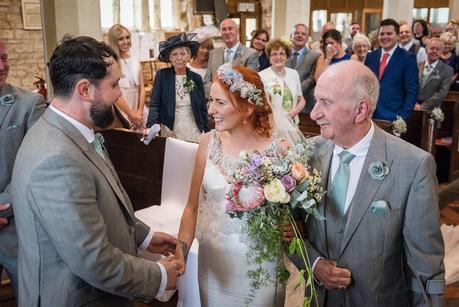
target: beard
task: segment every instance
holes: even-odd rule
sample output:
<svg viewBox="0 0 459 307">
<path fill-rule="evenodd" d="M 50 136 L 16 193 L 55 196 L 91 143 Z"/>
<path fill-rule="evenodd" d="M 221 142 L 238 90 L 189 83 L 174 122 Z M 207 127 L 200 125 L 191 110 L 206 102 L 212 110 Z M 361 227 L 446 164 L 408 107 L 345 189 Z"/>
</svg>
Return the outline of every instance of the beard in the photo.
<svg viewBox="0 0 459 307">
<path fill-rule="evenodd" d="M 108 105 L 104 104 L 101 99 L 100 96 L 97 96 L 90 108 L 90 116 L 94 124 L 99 127 L 103 129 L 104 129 L 110 126 L 114 120 L 114 115 L 113 106 L 112 104 Z"/>
</svg>

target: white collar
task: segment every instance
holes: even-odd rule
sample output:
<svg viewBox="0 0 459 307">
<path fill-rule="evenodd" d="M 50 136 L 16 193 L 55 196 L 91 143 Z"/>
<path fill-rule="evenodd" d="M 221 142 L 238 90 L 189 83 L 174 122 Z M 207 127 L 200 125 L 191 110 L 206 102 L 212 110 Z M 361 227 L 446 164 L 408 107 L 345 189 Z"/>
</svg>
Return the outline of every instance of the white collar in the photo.
<svg viewBox="0 0 459 307">
<path fill-rule="evenodd" d="M 437 65 L 439 60 L 436 61 L 431 64 L 430 65 L 428 61 L 425 62 L 427 63 L 424 65 L 428 65 L 433 69 L 435 69 Z"/>
<path fill-rule="evenodd" d="M 414 44 L 413 40 L 409 40 L 411 41 L 409 42 L 405 45 L 404 46 L 400 43 L 399 42 L 399 47 L 400 47 L 408 51 L 409 51 L 409 50 L 413 45 Z"/>
<path fill-rule="evenodd" d="M 51 103 L 49 107 L 51 110 L 71 123 L 83 136 L 88 142 L 88 143 L 92 143 L 94 140 L 94 130 L 91 128 L 89 128 L 73 118 L 58 109 Z"/>
<path fill-rule="evenodd" d="M 371 144 L 371 141 L 374 134 L 374 130 L 375 130 L 373 122 L 371 122 L 371 125 L 369 130 L 365 136 L 358 142 L 348 149 L 346 150 L 356 156 L 365 156 L 367 153 Z M 345 149 L 335 144 L 333 154 L 335 156 L 339 155 Z"/>
<path fill-rule="evenodd" d="M 382 48 L 381 49 L 381 60 L 382 58 L 385 53 L 388 53 L 389 55 L 389 59 L 391 58 L 395 50 L 398 46 L 398 44 L 396 44 L 392 49 L 387 52 Z"/>
<path fill-rule="evenodd" d="M 227 50 L 231 50 L 233 54 L 235 54 L 240 44 L 240 43 L 239 41 L 236 45 L 231 48 L 229 48 L 225 46 L 225 53 L 226 51 Z"/>
</svg>

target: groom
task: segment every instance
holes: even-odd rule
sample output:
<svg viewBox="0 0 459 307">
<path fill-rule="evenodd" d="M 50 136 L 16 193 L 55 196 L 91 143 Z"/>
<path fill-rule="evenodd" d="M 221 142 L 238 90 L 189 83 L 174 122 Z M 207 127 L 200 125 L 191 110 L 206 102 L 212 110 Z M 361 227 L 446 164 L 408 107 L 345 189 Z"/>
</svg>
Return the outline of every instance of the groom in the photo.
<svg viewBox="0 0 459 307">
<path fill-rule="evenodd" d="M 320 126 L 321 136 L 316 138 L 314 167 L 321 169 L 327 193 L 319 207 L 319 212 L 327 219 L 320 221 L 313 218 L 308 219 L 305 228 L 309 256 L 313 265 L 314 274 L 319 286 L 319 301 L 321 306 L 428 306 L 443 306 L 444 270 L 443 262 L 444 250 L 439 224 L 438 198 L 434 159 L 431 155 L 379 129 L 371 119 L 378 98 L 379 84 L 373 73 L 362 64 L 352 61 L 346 61 L 329 67 L 318 81 L 315 92 L 316 104 L 310 115 Z"/>
</svg>

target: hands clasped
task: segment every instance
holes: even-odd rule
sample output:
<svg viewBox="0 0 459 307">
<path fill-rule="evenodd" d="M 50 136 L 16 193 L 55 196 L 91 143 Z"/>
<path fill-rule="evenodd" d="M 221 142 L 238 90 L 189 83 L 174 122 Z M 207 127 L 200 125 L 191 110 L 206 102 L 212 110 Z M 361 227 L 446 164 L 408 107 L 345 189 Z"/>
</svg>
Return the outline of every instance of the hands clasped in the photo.
<svg viewBox="0 0 459 307">
<path fill-rule="evenodd" d="M 325 288 L 330 290 L 333 289 L 343 290 L 347 288 L 351 283 L 351 273 L 348 269 L 337 267 L 336 261 L 322 258 L 317 263 L 314 269 L 314 274 L 317 279 L 322 282 Z"/>
</svg>

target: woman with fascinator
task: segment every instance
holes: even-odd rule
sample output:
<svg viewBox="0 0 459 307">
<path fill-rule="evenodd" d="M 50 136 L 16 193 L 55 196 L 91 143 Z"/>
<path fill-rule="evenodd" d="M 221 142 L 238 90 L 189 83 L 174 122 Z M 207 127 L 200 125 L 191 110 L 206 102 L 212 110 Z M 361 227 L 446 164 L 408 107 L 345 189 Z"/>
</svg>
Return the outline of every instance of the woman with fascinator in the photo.
<svg viewBox="0 0 459 307">
<path fill-rule="evenodd" d="M 186 259 L 190 246 L 195 236 L 199 241 L 198 266 L 198 274 L 201 302 L 201 306 L 246 306 L 251 289 L 248 271 L 253 269 L 253 265 L 247 264 L 246 259 L 248 239 L 247 234 L 243 231 L 245 220 L 230 217 L 225 211 L 226 202 L 225 193 L 229 186 L 228 179 L 236 169 L 241 152 L 251 153 L 258 152 L 263 156 L 277 156 L 284 152 L 286 142 L 273 136 L 272 111 L 263 88 L 263 84 L 258 74 L 250 69 L 243 67 L 235 67 L 225 64 L 219 68 L 211 86 L 209 101 L 209 113 L 215 121 L 215 129 L 203 135 L 199 144 L 188 201 L 183 213 L 178 238 L 176 258 L 185 261 L 179 267 L 180 272 L 184 274 Z M 280 284 L 267 283 L 254 291 L 249 306 L 283 306 L 284 290 Z M 272 276 L 276 276 L 274 263 L 266 263 L 265 268 Z"/>
<path fill-rule="evenodd" d="M 187 141 L 194 142 L 198 142 L 200 135 L 204 132 L 209 131 L 208 117 L 202 78 L 197 74 L 188 69 L 186 66 L 191 57 L 195 55 L 199 47 L 199 43 L 190 39 L 195 35 L 189 35 L 183 33 L 173 36 L 159 44 L 159 60 L 167 63 L 171 63 L 172 67 L 162 69 L 157 72 L 152 91 L 147 127 L 151 127 L 154 124 L 161 124 L 161 136 L 173 137 Z"/>
</svg>

